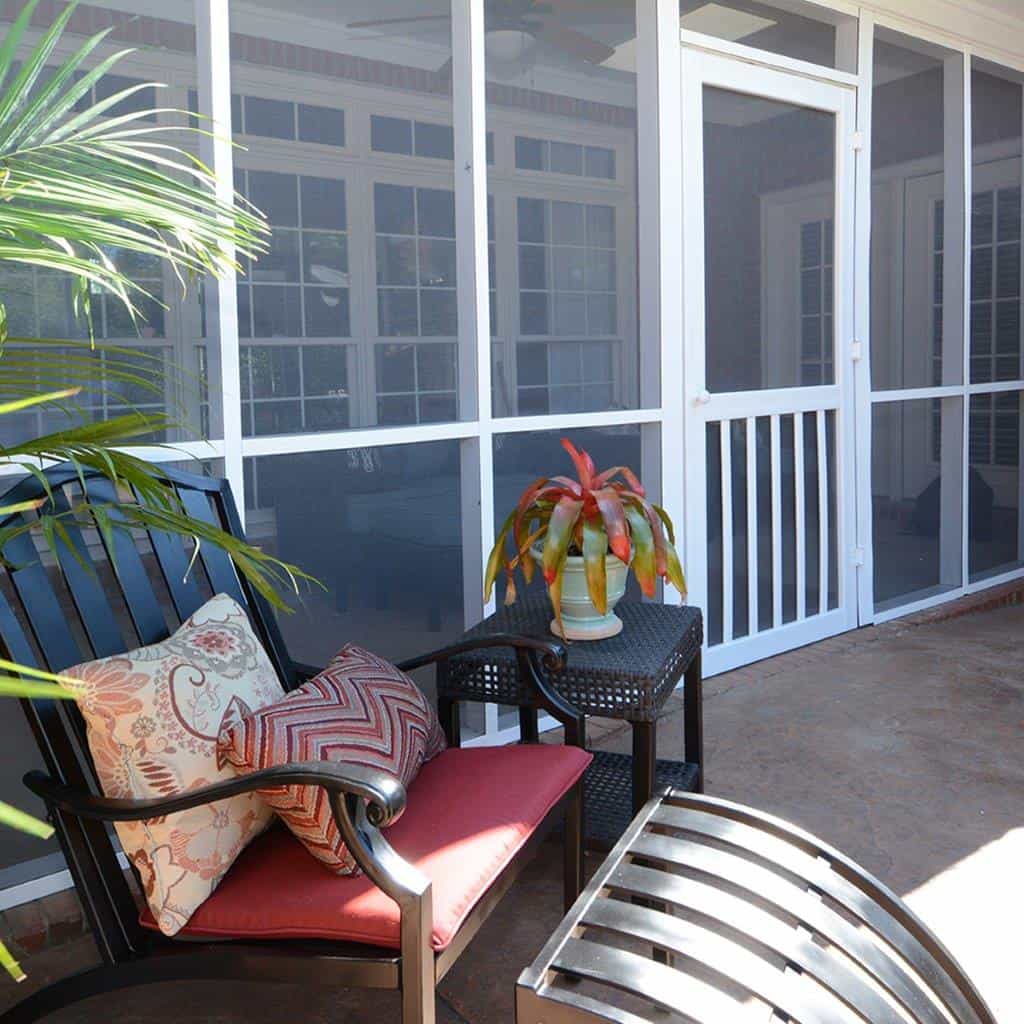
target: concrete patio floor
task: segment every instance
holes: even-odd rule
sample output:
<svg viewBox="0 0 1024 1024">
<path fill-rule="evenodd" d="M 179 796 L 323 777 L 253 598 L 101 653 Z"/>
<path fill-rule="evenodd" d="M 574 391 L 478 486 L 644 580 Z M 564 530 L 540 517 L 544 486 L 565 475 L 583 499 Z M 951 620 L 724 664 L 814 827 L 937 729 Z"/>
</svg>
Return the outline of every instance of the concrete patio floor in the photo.
<svg viewBox="0 0 1024 1024">
<path fill-rule="evenodd" d="M 925 624 L 895 622 L 858 631 L 709 680 L 706 685 L 707 792 L 741 801 L 787 818 L 821 836 L 856 859 L 911 902 L 973 976 L 1002 1024 L 1024 1021 L 1024 995 L 1020 990 L 1020 925 L 1024 915 L 1024 675 L 1024 607 L 1008 607 Z M 213 1024 L 279 1022 L 375 1024 L 399 1019 L 394 994 L 317 993 L 276 986 L 205 983 L 157 987 L 95 999 L 51 1018 L 57 1024 L 159 1023 L 192 1020 Z M 560 917 L 559 855 L 552 843 L 519 881 L 442 984 L 437 1017 L 444 1024 L 509 1024 L 513 1019 L 513 987 L 519 970 L 531 961 Z M 25 959 L 30 978 L 22 987 L 0 982 L 0 1010 L 38 984 L 89 964 L 95 956 L 88 937 Z M 681 712 L 675 701 L 660 726 L 659 750 L 666 757 L 681 749 Z M 597 746 L 628 750 L 629 732 L 608 722 L 592 723 Z"/>
</svg>

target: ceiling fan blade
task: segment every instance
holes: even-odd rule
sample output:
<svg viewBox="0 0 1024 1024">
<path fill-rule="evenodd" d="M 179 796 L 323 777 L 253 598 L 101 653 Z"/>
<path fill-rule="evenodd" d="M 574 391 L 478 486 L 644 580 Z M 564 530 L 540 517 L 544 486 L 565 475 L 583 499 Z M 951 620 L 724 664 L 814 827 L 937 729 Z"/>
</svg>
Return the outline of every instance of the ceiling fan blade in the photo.
<svg viewBox="0 0 1024 1024">
<path fill-rule="evenodd" d="M 410 23 L 416 23 L 434 21 L 451 21 L 451 15 L 423 15 L 389 19 L 381 19 L 351 22 L 347 23 L 346 28 L 367 28 Z"/>
<path fill-rule="evenodd" d="M 611 57 L 615 52 L 613 48 L 569 28 L 548 21 L 538 35 L 539 39 L 589 63 L 599 64 Z"/>
</svg>

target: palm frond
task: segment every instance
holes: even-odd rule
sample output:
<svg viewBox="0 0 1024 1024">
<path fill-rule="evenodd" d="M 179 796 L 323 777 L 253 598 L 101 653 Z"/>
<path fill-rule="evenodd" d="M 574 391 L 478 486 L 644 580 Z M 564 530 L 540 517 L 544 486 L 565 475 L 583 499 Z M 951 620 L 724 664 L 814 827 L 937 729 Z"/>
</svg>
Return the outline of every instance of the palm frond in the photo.
<svg viewBox="0 0 1024 1024">
<path fill-rule="evenodd" d="M 139 83 L 77 110 L 93 85 L 129 51 L 115 53 L 88 67 L 107 32 L 92 35 L 43 82 L 42 78 L 75 5 L 68 5 L 14 73 L 14 60 L 39 0 L 28 0 L 0 48 L 0 260 L 67 272 L 81 281 L 77 297 L 85 312 L 89 301 L 88 286 L 114 295 L 134 316 L 140 316 L 139 299 L 150 296 L 107 255 L 112 248 L 166 259 L 184 285 L 186 277 L 204 274 L 220 275 L 237 265 L 237 256 L 252 257 L 265 250 L 267 231 L 264 219 L 243 201 L 225 202 L 217 197 L 213 173 L 172 139 L 196 138 L 203 131 L 194 125 L 176 128 L 152 124 L 150 109 L 109 117 L 118 104 L 142 88 L 160 88 L 160 83 Z"/>
</svg>

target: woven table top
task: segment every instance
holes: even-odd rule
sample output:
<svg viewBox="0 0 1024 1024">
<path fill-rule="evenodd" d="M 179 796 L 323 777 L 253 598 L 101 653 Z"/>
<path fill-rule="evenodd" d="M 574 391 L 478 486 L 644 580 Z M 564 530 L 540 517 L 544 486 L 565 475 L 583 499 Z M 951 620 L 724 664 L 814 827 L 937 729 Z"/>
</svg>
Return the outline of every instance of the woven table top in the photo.
<svg viewBox="0 0 1024 1024">
<path fill-rule="evenodd" d="M 625 626 L 618 636 L 598 641 L 567 642 L 567 666 L 548 678 L 556 690 L 584 714 L 643 722 L 653 720 L 700 650 L 702 639 L 702 618 L 699 608 L 635 602 L 621 602 L 615 609 Z M 529 693 L 520 683 L 515 652 L 504 647 L 464 654 L 450 660 L 447 678 L 439 679 L 439 694 L 450 698 L 521 705 L 529 702 Z M 551 607 L 546 599 L 525 599 L 490 616 L 464 634 L 466 638 L 502 633 L 511 633 L 551 640 Z"/>
</svg>

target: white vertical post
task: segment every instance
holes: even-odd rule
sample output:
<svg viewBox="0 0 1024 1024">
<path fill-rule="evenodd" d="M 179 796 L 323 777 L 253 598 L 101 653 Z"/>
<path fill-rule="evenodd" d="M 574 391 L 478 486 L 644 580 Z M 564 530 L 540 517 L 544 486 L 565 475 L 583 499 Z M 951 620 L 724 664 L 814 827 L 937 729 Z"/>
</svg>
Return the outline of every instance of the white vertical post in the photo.
<svg viewBox="0 0 1024 1024">
<path fill-rule="evenodd" d="M 759 631 L 759 590 L 758 511 L 757 457 L 756 440 L 756 417 L 750 416 L 746 420 L 747 535 L 748 615 L 748 635 L 752 636 Z"/>
<path fill-rule="evenodd" d="M 954 53 L 945 59 L 943 69 L 944 109 L 943 328 L 942 345 L 943 383 L 966 386 L 968 362 L 967 342 L 970 258 L 968 212 L 970 208 L 969 132 L 970 128 L 969 77 L 964 53 Z M 940 500 L 939 542 L 940 582 L 945 587 L 959 587 L 964 583 L 968 541 L 966 512 L 967 402 L 963 397 L 958 411 L 956 399 L 941 401 Z"/>
<path fill-rule="evenodd" d="M 689 515 L 682 521 L 687 499 L 694 500 L 684 476 L 685 458 L 683 265 L 684 257 L 681 56 L 678 0 L 640 0 L 638 7 L 638 109 L 640 252 L 640 326 L 641 340 L 641 358 L 648 360 L 648 366 L 641 365 L 641 402 L 664 409 L 660 432 L 661 466 L 660 479 L 662 504 L 686 536 L 677 537 L 683 559 L 692 548 L 688 532 Z M 696 566 L 686 565 L 689 580 L 697 579 Z M 644 253 L 657 252 L 657 258 L 644 263 Z M 699 600 L 699 593 L 691 593 L 691 599 Z"/>
<path fill-rule="evenodd" d="M 720 476 L 722 547 L 722 601 L 723 627 L 722 642 L 727 643 L 733 639 L 734 578 L 733 557 L 734 526 L 733 519 L 731 440 L 731 420 L 723 420 L 720 424 Z"/>
<path fill-rule="evenodd" d="M 960 497 L 959 516 L 961 531 L 961 544 L 959 553 L 959 575 L 955 575 L 952 554 L 950 558 L 949 583 L 965 587 L 970 581 L 970 394 L 971 372 L 970 349 L 973 189 L 972 100 L 971 55 L 966 51 L 962 56 L 962 73 L 960 96 L 962 115 L 962 133 L 960 137 L 960 157 L 962 169 L 963 251 L 960 285 L 960 317 L 963 396 L 961 400 L 961 417 L 955 417 L 955 402 L 948 402 L 954 408 L 949 417 L 943 412 L 941 418 L 944 429 L 947 419 L 953 419 L 959 430 L 958 444 L 950 444 L 951 453 L 947 461 L 945 437 L 940 457 L 943 476 L 942 489 L 955 492 L 950 496 L 950 506 Z M 952 463 L 955 458 L 959 475 L 948 485 L 945 476 L 947 462 Z M 947 237 L 943 247 L 948 254 L 949 241 Z M 948 581 L 944 570 L 941 581 Z M 942 564 L 946 570 L 945 557 L 943 553 Z M 994 394 L 991 399 L 994 405 L 997 399 Z M 939 541 L 944 550 L 944 537 Z M 944 296 L 945 304 L 951 300 Z"/>
<path fill-rule="evenodd" d="M 780 414 L 772 414 L 770 418 L 770 470 L 772 514 L 772 584 L 773 606 L 773 624 L 776 629 L 782 625 L 783 606 L 782 537 L 783 539 L 781 490 L 782 480 Z"/>
<path fill-rule="evenodd" d="M 215 175 L 217 199 L 229 205 L 234 197 L 231 108 L 229 5 L 225 0 L 195 0 L 196 56 L 197 91 L 200 113 L 211 118 L 210 135 L 201 139 L 201 157 Z M 235 270 L 227 269 L 220 279 L 211 283 L 211 313 L 206 322 L 214 326 L 219 340 L 225 475 L 231 484 L 244 525 L 245 511 L 239 349 Z M 224 254 L 232 261 L 235 257 L 234 246 L 226 245 Z"/>
<path fill-rule="evenodd" d="M 861 358 L 853 364 L 855 415 L 855 453 L 856 492 L 855 545 L 864 552 L 864 563 L 856 569 L 857 605 L 861 624 L 874 620 L 872 520 L 871 298 L 872 152 L 873 49 L 874 18 L 863 10 L 859 19 L 858 56 L 857 127 L 863 146 L 856 154 L 855 173 L 854 338 L 861 345 Z M 819 411 L 817 424 L 819 487 L 820 560 L 820 612 L 826 611 L 828 604 L 828 537 L 826 416 Z M 837 352 L 837 359 L 847 357 L 845 352 Z"/>
<path fill-rule="evenodd" d="M 476 0 L 452 0 L 452 59 L 459 367 L 459 397 L 460 419 L 480 422 L 480 437 L 462 441 L 463 602 L 467 626 L 477 622 L 485 612 L 482 599 L 484 563 L 494 538 L 489 281 L 487 214 L 486 99 L 483 5 Z"/>
<path fill-rule="evenodd" d="M 795 503 L 796 619 L 801 620 L 806 617 L 806 550 L 805 505 L 804 426 L 804 412 L 796 412 L 793 417 L 794 429 L 794 489 Z"/>
<path fill-rule="evenodd" d="M 486 135 L 485 9 L 481 0 L 452 0 L 452 59 L 458 327 L 459 345 L 458 399 L 461 420 L 478 420 L 479 435 L 460 442 L 463 564 L 463 600 L 465 625 L 469 627 L 494 610 L 494 600 L 483 602 L 483 576 L 486 559 L 494 542 L 494 509 L 491 362 Z M 489 704 L 483 708 L 483 732 L 491 736 L 499 730 L 498 706 Z"/>
<path fill-rule="evenodd" d="M 674 4 L 661 0 L 672 8 L 676 26 L 675 48 L 680 60 L 680 108 L 674 112 L 683 128 L 674 149 L 662 155 L 662 188 L 666 202 L 679 204 L 679 221 L 663 219 L 661 283 L 663 302 L 663 366 L 672 369 L 673 382 L 682 384 L 682 393 L 669 391 L 666 373 L 664 402 L 666 434 L 672 422 L 684 428 L 686 487 L 685 549 L 691 590 L 691 603 L 707 611 L 708 568 L 707 559 L 707 416 L 710 406 L 705 393 L 704 194 L 703 167 L 703 102 L 699 53 L 681 48 L 678 39 L 678 12 Z M 663 94 L 669 96 L 672 86 L 667 82 Z M 679 176 L 672 172 L 673 165 L 682 168 Z M 681 260 L 682 275 L 673 263 Z M 686 360 L 676 368 L 674 359 Z M 672 188 L 667 187 L 666 176 L 671 178 Z M 681 294 L 681 302 L 672 298 Z"/>
<path fill-rule="evenodd" d="M 827 411 L 820 409 L 816 413 L 817 421 L 816 430 L 818 477 L 819 564 L 819 613 L 825 613 L 828 609 L 830 544 L 830 515 L 828 497 L 828 480 L 829 468 L 827 434 Z"/>
</svg>

